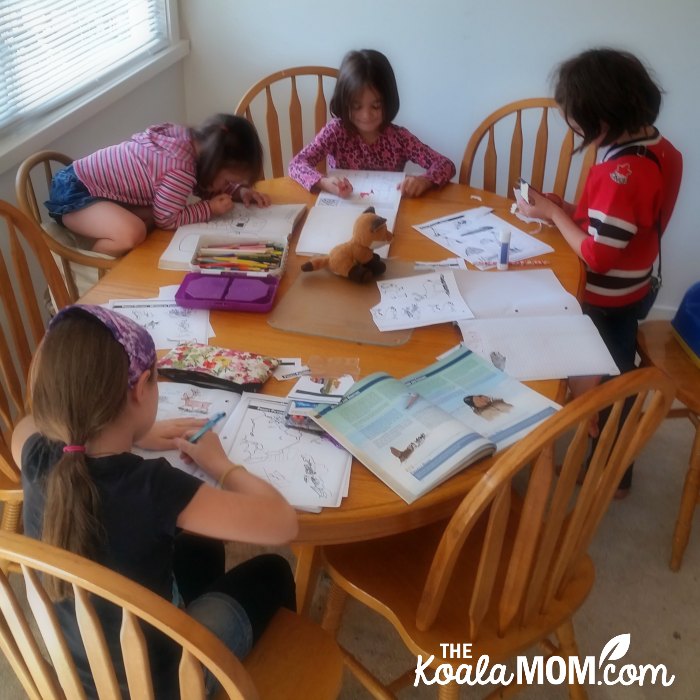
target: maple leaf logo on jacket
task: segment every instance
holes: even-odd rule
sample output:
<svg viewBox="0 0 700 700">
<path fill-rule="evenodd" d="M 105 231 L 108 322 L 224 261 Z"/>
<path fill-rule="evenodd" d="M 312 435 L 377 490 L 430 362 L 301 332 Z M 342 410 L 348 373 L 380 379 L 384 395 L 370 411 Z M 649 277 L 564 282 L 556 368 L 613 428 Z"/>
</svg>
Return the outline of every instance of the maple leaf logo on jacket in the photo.
<svg viewBox="0 0 700 700">
<path fill-rule="evenodd" d="M 618 165 L 614 171 L 610 173 L 610 176 L 613 181 L 618 184 L 626 184 L 631 173 L 631 167 L 629 163 L 624 163 Z"/>
</svg>

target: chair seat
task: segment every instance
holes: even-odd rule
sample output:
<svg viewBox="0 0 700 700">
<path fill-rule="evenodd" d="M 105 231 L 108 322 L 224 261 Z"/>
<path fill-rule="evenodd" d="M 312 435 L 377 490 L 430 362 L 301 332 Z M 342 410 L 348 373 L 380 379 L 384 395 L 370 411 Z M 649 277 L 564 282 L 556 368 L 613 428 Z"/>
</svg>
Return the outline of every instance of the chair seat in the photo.
<svg viewBox="0 0 700 700">
<path fill-rule="evenodd" d="M 336 583 L 352 589 L 355 597 L 391 621 L 412 653 L 424 656 L 435 655 L 437 664 L 450 661 L 443 658 L 441 643 L 470 643 L 473 659 L 487 653 L 493 663 L 504 661 L 547 636 L 562 624 L 584 602 L 592 587 L 594 579 L 594 566 L 587 555 L 580 561 L 574 576 L 563 593 L 546 613 L 524 627 L 514 626 L 502 637 L 497 627 L 497 610 L 491 606 L 482 625 L 477 639 L 467 639 L 469 606 L 484 528 L 483 524 L 475 528 L 460 555 L 440 612 L 433 626 L 428 631 L 421 631 L 415 626 L 416 612 L 434 554 L 447 522 L 443 522 L 388 538 L 324 548 L 324 559 Z M 499 570 L 493 598 L 499 600 L 504 570 Z M 504 547 L 502 560 L 506 560 L 508 548 Z M 507 529 L 514 530 L 514 518 Z M 506 537 L 506 542 L 512 543 L 512 537 Z M 455 664 L 464 663 L 459 659 L 454 659 Z"/>
<path fill-rule="evenodd" d="M 243 664 L 253 681 L 261 700 L 326 700 L 339 694 L 342 682 L 343 664 L 341 652 L 331 634 L 325 632 L 309 619 L 281 609 L 274 618 Z"/>
</svg>

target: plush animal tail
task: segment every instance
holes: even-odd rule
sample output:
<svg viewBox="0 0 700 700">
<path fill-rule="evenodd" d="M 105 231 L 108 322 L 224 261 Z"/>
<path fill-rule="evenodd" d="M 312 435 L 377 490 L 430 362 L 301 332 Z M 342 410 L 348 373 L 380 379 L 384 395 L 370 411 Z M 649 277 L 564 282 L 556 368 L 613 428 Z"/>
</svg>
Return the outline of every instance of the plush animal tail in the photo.
<svg viewBox="0 0 700 700">
<path fill-rule="evenodd" d="M 303 271 L 312 271 L 321 269 L 327 267 L 329 263 L 329 256 L 321 256 L 317 257 L 314 257 L 302 264 L 301 269 Z"/>
</svg>

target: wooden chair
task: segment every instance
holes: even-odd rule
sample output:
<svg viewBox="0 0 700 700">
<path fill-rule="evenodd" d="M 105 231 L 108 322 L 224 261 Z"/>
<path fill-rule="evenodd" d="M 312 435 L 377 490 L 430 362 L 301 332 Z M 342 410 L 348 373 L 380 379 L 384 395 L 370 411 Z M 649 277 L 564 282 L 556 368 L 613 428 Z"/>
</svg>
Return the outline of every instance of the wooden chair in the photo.
<svg viewBox="0 0 700 700">
<path fill-rule="evenodd" d="M 590 145 L 580 157 L 574 154 L 574 133 L 558 114 L 556 102 L 550 98 L 531 98 L 507 104 L 486 117 L 469 139 L 460 167 L 459 182 L 470 185 L 514 199 L 512 188 L 521 176 L 539 191 L 551 191 L 565 199 L 573 162 L 579 163 L 580 170 L 574 197 L 570 201 L 578 201 L 589 170 L 596 157 L 596 148 Z M 474 171 L 477 154 L 483 152 L 483 183 L 475 182 Z M 524 167 L 523 159 L 524 152 L 531 153 L 531 168 Z M 504 168 L 498 169 L 499 155 L 503 161 L 508 163 L 507 180 Z M 536 129 L 534 140 L 524 137 L 524 131 Z M 552 173 L 554 158 L 558 152 L 556 171 Z M 487 136 L 486 144 L 480 149 L 481 144 Z M 550 130 L 553 134 L 550 144 Z"/>
<path fill-rule="evenodd" d="M 235 115 L 244 116 L 253 123 L 258 125 L 258 130 L 264 143 L 263 130 L 259 127 L 263 122 L 263 110 L 270 165 L 265 167 L 266 177 L 280 178 L 286 174 L 286 167 L 293 156 L 301 150 L 305 143 L 318 133 L 328 120 L 327 95 L 333 94 L 331 85 L 337 77 L 338 69 L 321 66 L 303 66 L 281 70 L 262 79 L 248 90 L 235 108 Z M 310 104 L 313 99 L 313 132 L 303 128 L 302 110 L 302 102 Z M 289 126 L 282 131 L 276 105 L 288 99 Z M 259 115 L 258 120 L 254 118 L 256 111 Z"/>
<path fill-rule="evenodd" d="M 25 412 L 24 389 L 32 354 L 45 331 L 45 321 L 42 313 L 43 305 L 39 303 L 33 280 L 41 272 L 57 304 L 63 306 L 71 303 L 62 277 L 44 241 L 42 232 L 35 222 L 10 204 L 0 199 L 0 308 L 5 321 L 0 326 L 0 456 L 0 501 L 3 505 L 0 529 L 16 531 L 20 525 L 22 494 L 19 473 L 10 453 L 10 440 L 13 428 Z M 37 267 L 29 262 L 38 263 L 39 271 L 32 272 Z"/>
<path fill-rule="evenodd" d="M 215 635 L 174 605 L 142 586 L 96 563 L 36 540 L 12 533 L 0 533 L 0 556 L 19 566 L 24 579 L 28 605 L 23 605 L 4 574 L 0 574 L 0 646 L 29 698 L 85 698 L 76 667 L 54 609 L 42 585 L 42 573 L 57 577 L 72 586 L 78 623 L 99 698 L 121 698 L 116 672 L 96 609 L 108 600 L 121 611 L 120 643 L 130 698 L 152 698 L 152 682 L 141 623 L 147 623 L 169 637 L 181 650 L 179 669 L 180 697 L 184 700 L 204 700 L 203 666 L 215 676 L 221 686 L 216 698 L 276 700 L 319 700 L 338 697 L 342 675 L 342 656 L 332 637 L 311 621 L 286 610 L 279 611 L 248 657 L 241 663 Z"/>
<path fill-rule="evenodd" d="M 502 455 L 458 507 L 451 519 L 391 537 L 352 544 L 323 547 L 324 562 L 332 582 L 322 626 L 331 631 L 337 631 L 348 594 L 384 616 L 397 630 L 410 652 L 427 660 L 434 654 L 433 671 L 440 664 L 476 663 L 482 655 L 489 654 L 489 665 L 503 663 L 536 643 L 544 643 L 547 655 L 578 655 L 571 616 L 587 598 L 594 581 L 594 566 L 586 551 L 627 466 L 635 458 L 661 422 L 672 400 L 673 386 L 661 371 L 648 367 L 611 380 L 570 403 Z M 588 424 L 591 418 L 608 405 L 613 407 L 579 489 L 576 483 L 589 448 Z M 388 686 L 381 685 L 360 662 L 347 652 L 346 663 L 377 698 L 386 698 L 407 679 L 406 675 Z M 471 643 L 472 660 L 443 658 L 441 643 Z M 559 477 L 555 476 L 553 457 L 554 443 L 562 438 L 568 441 Z M 617 436 L 623 402 L 628 395 L 637 398 Z M 440 687 L 439 698 L 458 698 L 459 687 L 453 684 Z M 582 686 L 571 686 L 571 697 L 586 697 Z M 515 689 L 496 687 L 493 698 Z M 558 638 L 558 646 L 547 640 L 551 634 Z M 407 675 L 413 681 L 415 666 Z"/>
<path fill-rule="evenodd" d="M 56 171 L 72 162 L 71 158 L 61 153 L 53 151 L 41 151 L 27 158 L 19 167 L 15 182 L 17 200 L 21 210 L 41 227 L 46 244 L 52 252 L 62 272 L 71 298 L 71 303 L 75 301 L 92 287 L 102 275 L 116 263 L 115 257 L 91 251 L 93 241 L 73 233 L 46 215 L 39 202 L 48 198 L 52 178 Z"/>
<path fill-rule="evenodd" d="M 673 571 L 679 571 L 689 539 L 694 511 L 700 496 L 700 371 L 680 345 L 673 334 L 670 321 L 651 321 L 640 324 L 637 338 L 639 351 L 643 364 L 657 367 L 669 375 L 675 384 L 676 398 L 683 406 L 669 410 L 667 418 L 688 418 L 695 427 L 695 434 L 681 498 L 680 507 L 674 531 L 670 567 Z"/>
</svg>

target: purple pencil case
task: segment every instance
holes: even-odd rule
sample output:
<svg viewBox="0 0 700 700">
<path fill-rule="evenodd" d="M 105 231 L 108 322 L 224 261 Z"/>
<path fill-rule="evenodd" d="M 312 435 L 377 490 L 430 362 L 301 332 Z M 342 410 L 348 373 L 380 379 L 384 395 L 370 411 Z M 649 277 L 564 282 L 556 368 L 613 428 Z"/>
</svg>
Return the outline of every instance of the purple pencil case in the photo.
<svg viewBox="0 0 700 700">
<path fill-rule="evenodd" d="M 233 273 L 225 274 L 210 274 L 194 272 L 186 275 L 175 296 L 176 302 L 181 306 L 189 308 L 230 310 L 254 312 L 266 312 L 271 310 L 280 280 L 278 276 L 251 276 Z"/>
</svg>

